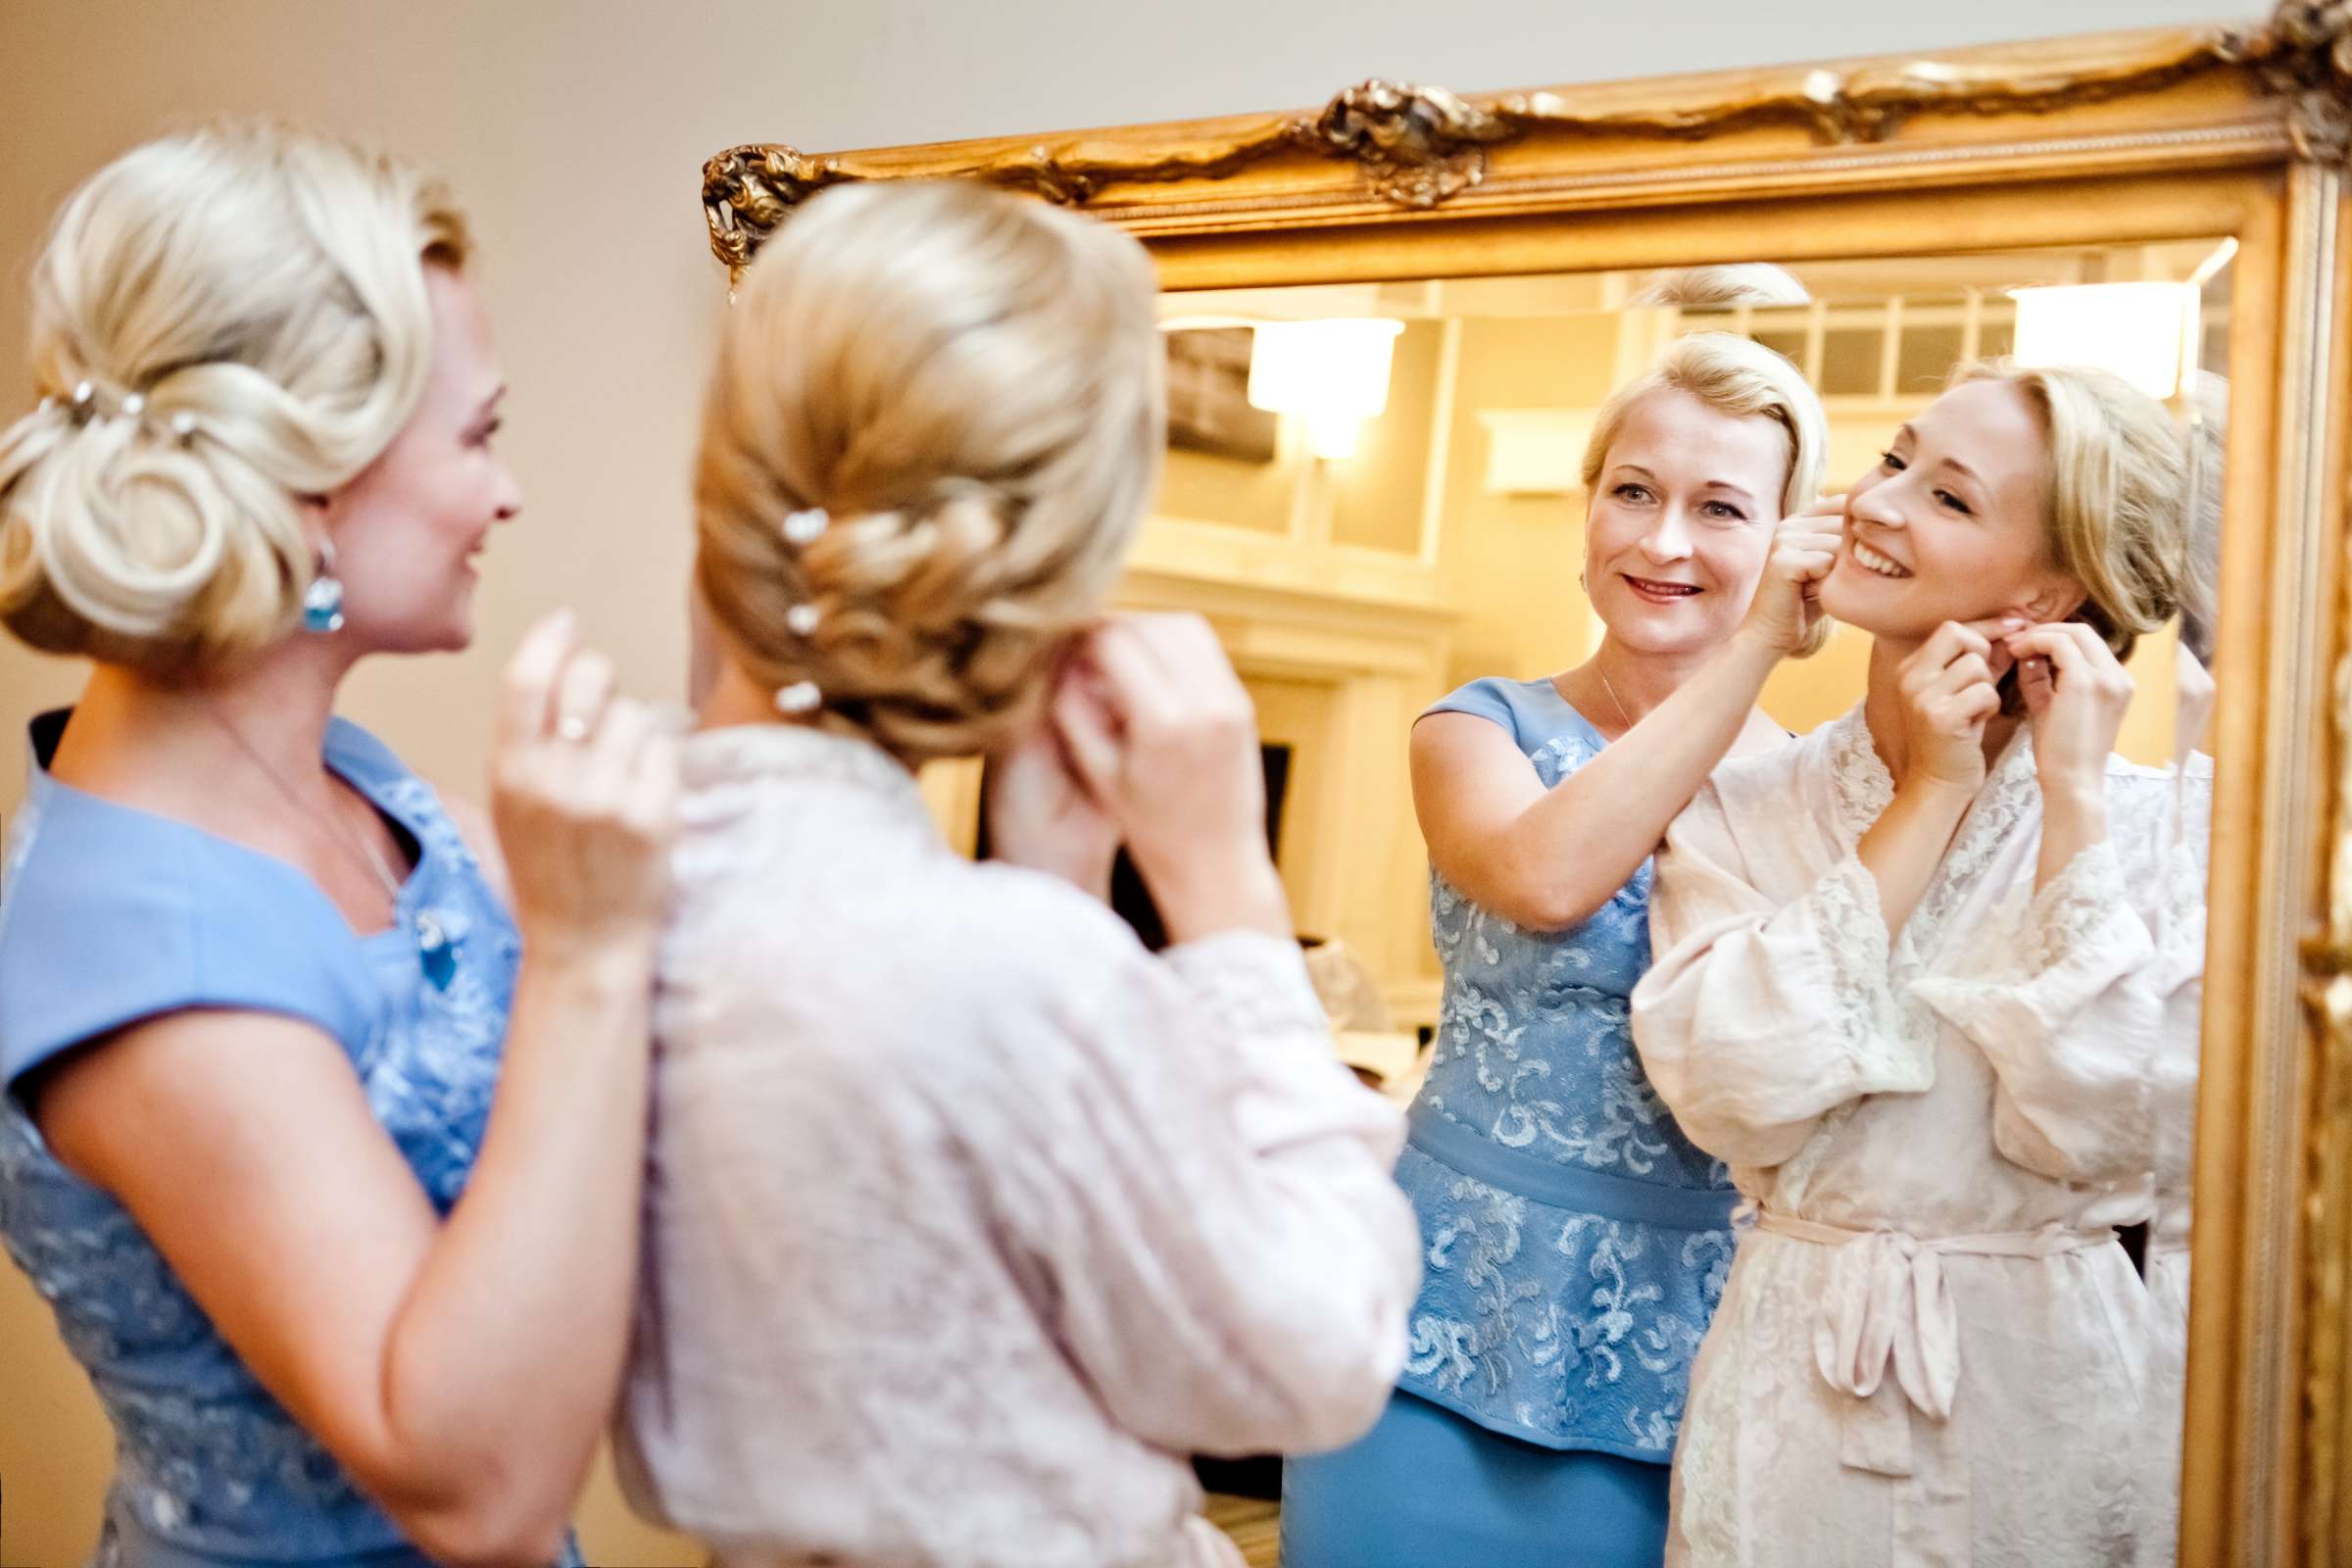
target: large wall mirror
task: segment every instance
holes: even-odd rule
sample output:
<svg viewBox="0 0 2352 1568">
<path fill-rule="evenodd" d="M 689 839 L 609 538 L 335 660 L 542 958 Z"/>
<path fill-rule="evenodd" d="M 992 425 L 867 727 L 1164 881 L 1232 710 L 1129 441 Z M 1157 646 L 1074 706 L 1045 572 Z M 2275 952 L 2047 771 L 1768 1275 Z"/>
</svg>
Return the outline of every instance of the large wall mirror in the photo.
<svg viewBox="0 0 2352 1568">
<path fill-rule="evenodd" d="M 2114 1460 L 2118 1487 L 2179 1488 L 2180 1563 L 2352 1560 L 2352 1446 L 2344 1439 L 2352 1222 L 2352 871 L 2333 858 L 2351 790 L 2343 600 L 2347 150 L 2352 148 L 2352 7 L 2290 3 L 2271 20 L 1995 51 L 1458 99 L 1435 89 L 1368 82 L 1316 112 L 836 155 L 759 145 L 714 157 L 703 186 L 714 250 L 739 268 L 806 196 L 842 179 L 979 177 L 1078 206 L 1137 231 L 1161 260 L 1171 408 L 1168 466 L 1121 598 L 1208 615 L 1257 701 L 1277 856 L 1301 932 L 1346 978 L 1345 1051 L 1399 1098 L 1477 1031 L 1446 1024 L 1449 929 L 1415 821 L 1406 736 L 1429 704 L 1479 676 L 1532 681 L 1585 661 L 1609 629 L 1587 526 L 1624 478 L 1583 463 L 1608 397 L 1692 332 L 1724 332 L 1781 354 L 1817 389 L 1828 421 L 1826 489 L 1840 492 L 1902 459 L 1957 367 L 1985 359 L 2104 365 L 2163 404 L 2185 441 L 2189 553 L 2180 612 L 2131 651 L 2134 692 L 2115 749 L 2153 783 L 2119 838 L 2199 845 L 2203 971 L 2137 1050 L 2156 1213 L 2131 1242 L 2150 1284 L 2169 1250 L 2190 1296 L 2185 1366 L 2134 1368 L 2128 1421 L 2146 1441 Z M 1815 657 L 1782 663 L 1761 699 L 1772 722 L 1799 737 L 1840 720 L 1864 696 L 1873 636 L 1843 624 Z M 1538 1091 L 1512 1100 L 1518 1134 L 1566 1157 L 1628 1136 L 1609 1107 Z M 1944 1497 L 1996 1461 L 1939 1447 L 1940 1424 L 1913 1409 L 1907 1441 Z M 1946 1561 L 1948 1517 L 1870 1561 Z M 927 780 L 942 814 L 969 824 L 978 778 Z M 1476 1331 L 1415 1348 L 1484 1376 Z M 1725 293 L 1688 284 L 1749 263 L 1776 269 Z M 1690 1475 L 1683 1507 L 1741 1517 Z M 2080 1430 L 2052 1391 L 2046 1442 Z M 1960 1158 L 1947 1178 L 1963 1194 L 1980 1173 Z M 2094 1496 L 2050 1496 L 2049 1509 L 2101 1507 Z M 1510 1076 L 1507 1039 L 1482 1070 Z"/>
</svg>

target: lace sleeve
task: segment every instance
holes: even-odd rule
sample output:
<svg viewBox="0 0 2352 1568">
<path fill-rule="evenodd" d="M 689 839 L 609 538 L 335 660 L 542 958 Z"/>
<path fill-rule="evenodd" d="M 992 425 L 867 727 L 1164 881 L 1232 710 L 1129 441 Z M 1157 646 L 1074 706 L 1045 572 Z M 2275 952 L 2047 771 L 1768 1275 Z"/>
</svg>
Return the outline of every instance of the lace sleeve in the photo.
<svg viewBox="0 0 2352 1568">
<path fill-rule="evenodd" d="M 2206 868 L 2200 840 L 2172 842 L 2167 847 L 2156 910 L 2152 982 L 2166 1004 L 2151 1092 L 2159 1236 L 2179 1241 L 2187 1235 L 2195 1107 L 2199 1085 L 2202 1012 L 2202 980 L 2206 939 Z"/>
<path fill-rule="evenodd" d="M 1799 897 L 1783 904 L 1750 885 L 1718 798 L 1710 785 L 1675 822 L 1657 865 L 1650 921 L 1656 961 L 1633 994 L 1632 1020 L 1636 1043 L 1651 1082 L 1693 1141 L 1728 1162 L 1774 1166 L 1797 1153 L 1823 1114 L 1867 1094 L 1925 1092 L 1934 1083 L 1933 1041 L 1908 1028 L 1889 989 L 1889 938 L 1872 874 L 1850 852 Z"/>
<path fill-rule="evenodd" d="M 2133 906 L 2112 843 L 2102 842 L 2081 851 L 2012 921 L 1989 921 L 1957 951 L 1956 973 L 1921 977 L 1912 988 L 1920 1003 L 1982 1051 L 1995 1072 L 1994 1142 L 2003 1156 L 2039 1174 L 2070 1181 L 2109 1180 L 2146 1173 L 2152 1161 L 2150 1090 L 2168 1019 L 2167 993 L 2186 981 L 2178 962 L 2163 963 L 2142 912 Z"/>
<path fill-rule="evenodd" d="M 1354 1077 L 1337 1059 L 1330 1024 L 1296 945 L 1253 933 L 1225 933 L 1167 950 L 1161 956 L 1213 1026 L 1214 1037 L 1202 1045 L 1231 1053 L 1236 1075 L 1236 1118 L 1243 1139 L 1261 1155 L 1285 1149 L 1309 1149 L 1325 1137 L 1355 1141 L 1385 1169 L 1393 1164 L 1404 1139 L 1402 1115 L 1375 1096 L 1357 1093 Z"/>
<path fill-rule="evenodd" d="M 1404 1317 L 1419 1283 L 1418 1237 L 1409 1206 L 1389 1173 L 1402 1139 L 1400 1115 L 1339 1063 L 1297 948 L 1262 937 L 1230 934 L 1151 958 L 1138 950 L 1103 967 L 1088 1003 L 1054 1019 L 1053 1050 L 1035 1053 L 1021 1152 L 998 1186 L 1005 1229 L 1032 1260 L 1058 1336 L 1114 1420 L 1169 1450 L 1237 1453 L 1338 1446 L 1362 1432 L 1383 1407 L 1405 1355 Z"/>
</svg>

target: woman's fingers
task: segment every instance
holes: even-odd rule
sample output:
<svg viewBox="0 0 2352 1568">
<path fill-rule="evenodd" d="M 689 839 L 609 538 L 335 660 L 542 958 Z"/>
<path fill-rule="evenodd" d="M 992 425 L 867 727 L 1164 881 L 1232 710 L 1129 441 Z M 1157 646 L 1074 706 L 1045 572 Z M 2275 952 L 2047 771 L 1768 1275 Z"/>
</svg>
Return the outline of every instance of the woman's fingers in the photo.
<svg viewBox="0 0 2352 1568">
<path fill-rule="evenodd" d="M 1974 685 L 1991 683 L 1995 678 L 1988 656 L 1973 653 L 1963 654 L 1939 670 L 1922 689 L 1922 697 L 1931 698 L 1950 696 Z"/>
<path fill-rule="evenodd" d="M 1082 656 L 1097 674 L 1100 694 L 1123 727 L 1151 732 L 1166 728 L 1174 714 L 1174 694 L 1160 653 L 1135 617 L 1119 616 L 1107 620 L 1089 637 Z"/>
<path fill-rule="evenodd" d="M 1093 670 L 1082 662 L 1073 664 L 1056 685 L 1049 707 L 1049 720 L 1078 782 L 1098 801 L 1107 798 L 1116 783 L 1123 758 L 1116 713 L 1101 693 Z"/>
<path fill-rule="evenodd" d="M 2128 702 L 2134 688 L 2132 678 L 2094 630 L 2080 623 L 2053 623 L 2027 629 L 2008 638 L 2008 645 L 2018 658 L 2047 666 L 2053 686 L 2062 689 L 2072 688 L 2118 703 Z"/>
<path fill-rule="evenodd" d="M 2044 711 L 2055 695 L 2055 685 L 2049 662 L 2045 657 L 2034 655 L 2026 658 L 2020 666 L 2019 689 L 2030 714 L 2038 716 Z"/>
<path fill-rule="evenodd" d="M 581 650 L 572 656 L 563 669 L 556 692 L 553 726 L 557 738 L 572 742 L 585 742 L 597 733 L 617 685 L 615 668 L 608 658 L 592 650 Z"/>
<path fill-rule="evenodd" d="M 611 703 L 600 710 L 600 719 L 593 731 L 584 738 L 584 753 L 589 764 L 589 793 L 616 798 L 623 792 L 639 756 L 655 728 L 652 712 L 642 705 L 625 700 Z"/>
<path fill-rule="evenodd" d="M 576 646 L 575 623 L 571 611 L 564 610 L 545 615 L 529 629 L 510 660 L 504 677 L 500 715 L 500 740 L 512 745 L 538 739 L 548 731 L 553 721 L 556 689 L 564 667 Z"/>
<path fill-rule="evenodd" d="M 1904 664 L 1904 683 L 1907 689 L 1921 693 L 1936 685 L 1940 674 L 1958 661 L 1973 658 L 1984 662 L 1985 678 L 1997 680 L 2009 665 L 2005 658 L 1994 667 L 1999 646 L 2020 623 L 2015 615 L 1997 615 L 1967 622 L 1947 621 L 1938 628 Z"/>
<path fill-rule="evenodd" d="M 2102 639 L 2088 626 L 2078 622 L 2059 622 L 2029 627 L 2006 638 L 2009 645 L 2020 657 L 2034 656 L 2050 660 L 2062 673 L 2122 673 L 2122 667 Z"/>
<path fill-rule="evenodd" d="M 1938 627 L 1922 646 L 1914 659 L 1920 668 L 1931 673 L 1940 670 L 1958 659 L 1972 655 L 1981 656 L 1989 651 L 1991 635 L 1982 624 L 1947 621 Z"/>
<path fill-rule="evenodd" d="M 1800 583 L 1816 582 L 1834 567 L 1840 539 L 1839 534 L 1805 528 L 1784 528 L 1776 540 L 1774 560 L 1777 571 L 1785 578 Z"/>
<path fill-rule="evenodd" d="M 1204 617 L 1193 612 L 1172 612 L 1144 616 L 1138 629 L 1156 650 L 1162 673 L 1182 697 L 1198 704 L 1230 708 L 1237 703 L 1248 706 L 1248 697 L 1212 626 Z"/>
<path fill-rule="evenodd" d="M 1956 712 L 1963 722 L 1973 727 L 1981 725 L 1998 711 L 2000 704 L 1997 688 L 1988 682 L 1974 685 L 1958 693 L 1954 699 Z"/>
<path fill-rule="evenodd" d="M 675 811 L 681 781 L 681 726 L 663 709 L 646 705 L 649 724 L 630 761 L 626 783 L 626 799 L 640 822 L 669 825 Z"/>
</svg>

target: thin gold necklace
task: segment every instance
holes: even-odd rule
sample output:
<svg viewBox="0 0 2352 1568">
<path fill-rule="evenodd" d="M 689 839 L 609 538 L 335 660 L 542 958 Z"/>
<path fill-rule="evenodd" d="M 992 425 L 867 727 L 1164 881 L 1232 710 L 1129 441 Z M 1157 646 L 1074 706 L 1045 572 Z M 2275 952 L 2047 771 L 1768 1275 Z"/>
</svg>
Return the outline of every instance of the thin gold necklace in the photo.
<svg viewBox="0 0 2352 1568">
<path fill-rule="evenodd" d="M 356 859 L 382 886 L 396 917 L 403 885 L 374 847 L 362 843 L 359 837 L 332 821 L 324 823 L 329 838 Z M 297 812 L 317 820 L 321 814 L 312 809 L 230 721 L 208 704 L 203 709 Z"/>
<path fill-rule="evenodd" d="M 413 915 L 412 932 L 424 976 L 436 989 L 446 990 L 456 976 L 457 933 L 434 907 L 421 907 Z M 392 930 L 400 930 L 403 883 L 374 847 L 338 823 L 325 823 L 330 837 L 364 865 L 381 886 L 387 898 Z M 298 813 L 318 816 L 225 715 L 207 705 L 204 709 Z"/>
<path fill-rule="evenodd" d="M 1634 723 L 1603 670 L 1595 659 L 1593 667 L 1613 705 L 1617 710 L 1625 730 L 1630 731 Z"/>
</svg>

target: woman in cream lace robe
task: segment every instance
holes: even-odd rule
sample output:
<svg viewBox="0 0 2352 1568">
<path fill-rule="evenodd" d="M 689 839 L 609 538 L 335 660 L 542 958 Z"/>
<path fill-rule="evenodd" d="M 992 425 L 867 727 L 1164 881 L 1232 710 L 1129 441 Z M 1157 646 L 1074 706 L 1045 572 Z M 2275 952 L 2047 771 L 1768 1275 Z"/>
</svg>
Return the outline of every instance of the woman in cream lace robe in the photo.
<svg viewBox="0 0 2352 1568">
<path fill-rule="evenodd" d="M 1846 538 L 1820 594 L 1829 612 L 1878 636 L 1863 707 L 1769 757 L 1726 765 L 1671 829 L 1653 899 L 1655 965 L 1633 998 L 1634 1034 L 1652 1081 L 1693 1141 L 1727 1160 L 1753 1215 L 1696 1367 L 1677 1463 L 1670 1563 L 2051 1568 L 2129 1562 L 2167 1504 L 2141 1452 L 2151 1421 L 2155 1312 L 2113 1229 L 2151 1217 L 2158 1069 L 2194 1017 L 2175 1002 L 2198 978 L 2202 867 L 2172 875 L 2174 789 L 2210 789 L 2108 757 L 2131 688 L 2114 656 L 2166 616 L 2180 537 L 2179 445 L 2160 407 L 2098 372 L 1984 370 L 1924 413 L 1848 498 Z"/>
<path fill-rule="evenodd" d="M 1151 268 L 1136 242 L 1084 217 L 961 183 L 856 185 L 819 195 L 751 269 L 726 326 L 698 472 L 698 582 L 720 655 L 684 758 L 675 908 L 660 965 L 643 1290 L 619 1424 L 622 1480 L 642 1509 L 703 1536 L 730 1568 L 1238 1568 L 1239 1552 L 1202 1518 L 1189 1455 L 1338 1446 L 1374 1421 L 1400 1368 L 1418 1273 L 1412 1212 L 1390 1178 L 1401 1118 L 1339 1063 L 1267 852 L 1260 754 L 1248 696 L 1197 616 L 1102 617 L 1102 604 L 1152 492 L 1164 433 Z M 992 864 L 956 855 L 923 803 L 916 763 L 987 751 Z M 1174 944 L 1152 955 L 1102 899 L 1123 841 Z"/>
</svg>

